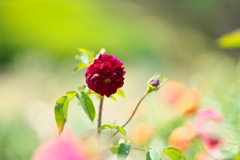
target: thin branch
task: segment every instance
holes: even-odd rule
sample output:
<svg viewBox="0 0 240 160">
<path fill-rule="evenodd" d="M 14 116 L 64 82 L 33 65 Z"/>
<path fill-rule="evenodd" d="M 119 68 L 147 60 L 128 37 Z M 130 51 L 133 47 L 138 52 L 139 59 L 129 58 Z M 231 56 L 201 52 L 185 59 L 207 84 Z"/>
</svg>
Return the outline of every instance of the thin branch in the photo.
<svg viewBox="0 0 240 160">
<path fill-rule="evenodd" d="M 148 94 L 147 91 L 139 101 L 132 114 L 128 120 L 124 123 L 125 124 L 121 126 L 124 127 L 131 121 L 131 120 L 135 114 L 140 105 L 143 100 Z M 109 137 L 107 141 L 109 140 L 116 135 L 119 131 L 116 131 L 114 134 Z"/>
<path fill-rule="evenodd" d="M 146 152 L 148 150 L 141 149 L 134 147 L 132 147 L 130 148 L 136 150 Z M 109 146 L 109 148 L 119 148 L 121 146 L 117 146 L 113 145 L 115 146 Z"/>
</svg>

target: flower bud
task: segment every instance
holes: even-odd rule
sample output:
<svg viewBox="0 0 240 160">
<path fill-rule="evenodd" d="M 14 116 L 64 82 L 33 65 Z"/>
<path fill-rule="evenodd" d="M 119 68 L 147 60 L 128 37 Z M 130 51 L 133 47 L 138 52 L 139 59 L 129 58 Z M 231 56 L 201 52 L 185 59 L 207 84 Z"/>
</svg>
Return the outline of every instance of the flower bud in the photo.
<svg viewBox="0 0 240 160">
<path fill-rule="evenodd" d="M 147 85 L 148 87 L 146 92 L 147 94 L 153 91 L 155 91 L 159 90 L 159 89 L 163 84 L 166 80 L 167 82 L 167 78 L 164 77 L 161 82 L 160 84 L 159 78 L 160 74 L 158 73 L 157 72 L 154 76 L 149 79 Z"/>
<path fill-rule="evenodd" d="M 150 83 L 150 85 L 154 88 L 159 86 L 160 84 L 159 79 L 153 79 Z"/>
</svg>

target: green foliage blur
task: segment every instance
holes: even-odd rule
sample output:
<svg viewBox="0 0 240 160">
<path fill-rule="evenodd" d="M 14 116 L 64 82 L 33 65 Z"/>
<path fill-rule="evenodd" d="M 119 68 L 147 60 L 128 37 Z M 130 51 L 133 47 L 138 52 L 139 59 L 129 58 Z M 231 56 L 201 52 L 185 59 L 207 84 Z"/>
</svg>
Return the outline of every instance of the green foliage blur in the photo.
<svg viewBox="0 0 240 160">
<path fill-rule="evenodd" d="M 180 81 L 188 86 L 197 88 L 202 96 L 201 107 L 213 106 L 223 113 L 228 130 L 235 137 L 233 146 L 239 143 L 240 139 L 238 136 L 240 115 L 239 95 L 240 91 L 239 35 L 234 42 L 225 39 L 223 45 L 219 44 L 220 37 L 239 28 L 240 2 L 235 0 L 208 0 L 194 1 L 190 0 L 176 1 L 153 0 L 149 1 L 121 0 L 123 1 L 63 0 L 0 0 L 0 142 L 0 160 L 23 160 L 30 159 L 36 148 L 44 141 L 57 134 L 54 118 L 53 109 L 56 99 L 61 96 L 67 91 L 84 84 L 84 71 L 73 74 L 73 68 L 79 63 L 74 60 L 74 56 L 78 53 L 77 48 L 81 47 L 98 52 L 102 48 L 106 48 L 106 54 L 112 54 L 125 63 L 126 71 L 126 83 L 123 89 L 126 94 L 127 103 L 139 98 L 145 90 L 146 82 L 155 72 L 159 72 L 170 79 Z M 152 103 L 153 109 L 146 112 L 147 118 L 139 121 L 159 122 L 153 124 L 156 132 L 162 140 L 162 145 L 166 147 L 168 137 L 174 128 L 181 126 L 186 119 L 177 117 L 164 120 L 157 118 L 161 112 L 157 110 L 159 96 L 155 95 L 146 102 Z M 76 106 L 72 106 L 69 112 L 73 118 L 69 118 L 68 129 L 73 130 L 79 135 L 86 136 L 79 126 L 92 130 L 88 123 L 79 114 L 84 115 Z M 231 156 L 239 152 L 238 148 L 232 152 L 227 152 Z M 188 157 L 195 157 L 195 151 L 191 151 Z M 104 119 L 107 123 L 112 117 Z M 105 113 L 111 113 L 111 109 Z M 121 99 L 119 103 L 124 103 Z M 227 45 L 231 47 L 223 47 Z M 154 121 L 151 117 L 155 117 Z"/>
</svg>

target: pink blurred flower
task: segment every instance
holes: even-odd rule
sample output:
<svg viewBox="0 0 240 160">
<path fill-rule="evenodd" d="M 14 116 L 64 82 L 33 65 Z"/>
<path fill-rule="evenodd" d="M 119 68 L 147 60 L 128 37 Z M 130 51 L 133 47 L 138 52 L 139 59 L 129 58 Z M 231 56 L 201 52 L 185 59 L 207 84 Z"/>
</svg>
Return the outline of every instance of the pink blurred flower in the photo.
<svg viewBox="0 0 240 160">
<path fill-rule="evenodd" d="M 110 55 L 108 55 L 100 54 L 98 58 L 94 60 L 93 64 L 89 66 L 85 75 L 86 79 L 86 82 L 89 88 L 95 92 L 103 96 L 105 95 L 108 97 L 112 94 L 116 93 L 117 89 L 122 87 L 124 83 L 124 76 L 126 72 L 124 70 L 123 63 L 114 56 Z"/>
<path fill-rule="evenodd" d="M 196 130 L 197 134 L 202 140 L 206 145 L 208 150 L 212 151 L 216 149 L 221 142 L 222 137 L 221 136 L 221 132 L 223 128 L 223 118 L 221 113 L 216 110 L 212 108 L 208 108 L 208 109 L 201 110 L 197 115 L 195 123 Z"/>
<path fill-rule="evenodd" d="M 32 160 L 88 160 L 87 155 L 77 139 L 77 138 L 70 134 L 64 134 L 60 136 L 62 137 L 58 137 L 51 140 L 42 144 L 35 152 L 32 158 Z"/>
</svg>

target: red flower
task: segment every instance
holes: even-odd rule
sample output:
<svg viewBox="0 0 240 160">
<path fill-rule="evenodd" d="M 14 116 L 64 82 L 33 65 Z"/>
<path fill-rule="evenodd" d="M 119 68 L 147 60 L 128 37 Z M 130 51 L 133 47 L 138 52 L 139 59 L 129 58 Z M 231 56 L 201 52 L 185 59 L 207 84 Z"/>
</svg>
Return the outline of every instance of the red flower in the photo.
<svg viewBox="0 0 240 160">
<path fill-rule="evenodd" d="M 89 88 L 95 92 L 103 96 L 105 95 L 108 97 L 112 94 L 116 93 L 117 89 L 122 87 L 124 83 L 124 76 L 126 72 L 124 71 L 124 67 L 122 67 L 123 63 L 120 61 L 114 56 L 110 55 L 106 55 L 100 54 L 98 58 L 94 60 L 93 64 L 90 65 L 87 69 L 87 71 L 85 75 L 86 79 L 86 82 Z"/>
</svg>

